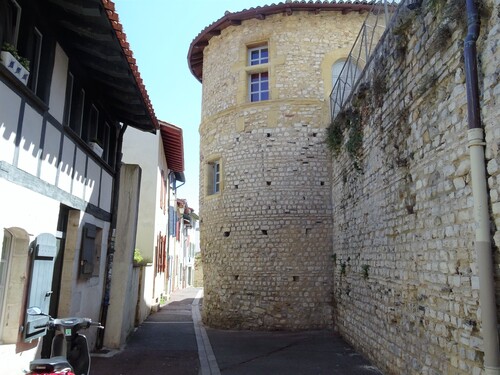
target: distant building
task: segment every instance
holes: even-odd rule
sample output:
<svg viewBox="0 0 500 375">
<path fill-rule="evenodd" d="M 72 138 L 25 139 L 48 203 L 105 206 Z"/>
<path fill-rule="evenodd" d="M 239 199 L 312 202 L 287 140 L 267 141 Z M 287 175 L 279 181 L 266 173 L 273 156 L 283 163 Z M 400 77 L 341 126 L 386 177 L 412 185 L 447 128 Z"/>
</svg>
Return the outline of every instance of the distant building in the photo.
<svg viewBox="0 0 500 375">
<path fill-rule="evenodd" d="M 132 164 L 138 164 L 141 169 L 140 199 L 136 243 L 135 247 L 150 266 L 144 268 L 142 280 L 141 316 L 140 320 L 144 319 L 152 309 L 156 310 L 162 300 L 168 299 L 168 278 L 169 236 L 168 232 L 169 220 L 175 220 L 169 216 L 173 213 L 170 208 L 175 204 L 177 185 L 185 183 L 184 172 L 183 139 L 182 129 L 160 120 L 160 128 L 158 134 L 145 133 L 131 128 L 125 135 L 123 146 L 123 161 Z"/>
</svg>

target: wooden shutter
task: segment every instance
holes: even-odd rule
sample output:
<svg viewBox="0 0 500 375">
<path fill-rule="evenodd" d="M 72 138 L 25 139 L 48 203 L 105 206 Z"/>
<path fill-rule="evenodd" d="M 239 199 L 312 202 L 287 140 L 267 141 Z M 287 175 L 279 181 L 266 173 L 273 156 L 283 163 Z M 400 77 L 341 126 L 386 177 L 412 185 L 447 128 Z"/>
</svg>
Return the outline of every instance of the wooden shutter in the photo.
<svg viewBox="0 0 500 375">
<path fill-rule="evenodd" d="M 28 292 L 27 307 L 39 307 L 44 313 L 48 314 L 52 292 L 52 280 L 54 268 L 54 263 L 57 253 L 57 245 L 55 236 L 47 233 L 39 235 L 33 242 L 30 247 L 31 257 L 30 280 L 28 286 Z M 45 324 L 48 319 L 46 316 L 30 316 L 26 314 L 25 322 L 24 337 L 26 341 L 45 335 L 46 331 L 45 328 L 35 328 Z"/>
</svg>

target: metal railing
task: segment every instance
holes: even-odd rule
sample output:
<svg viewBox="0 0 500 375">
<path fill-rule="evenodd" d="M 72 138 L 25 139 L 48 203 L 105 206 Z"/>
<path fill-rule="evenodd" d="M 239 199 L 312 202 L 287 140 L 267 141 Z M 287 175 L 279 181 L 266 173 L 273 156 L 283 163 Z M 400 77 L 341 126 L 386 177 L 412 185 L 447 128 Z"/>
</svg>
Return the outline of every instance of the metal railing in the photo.
<svg viewBox="0 0 500 375">
<path fill-rule="evenodd" d="M 375 3 L 364 21 L 351 50 L 334 84 L 330 97 L 331 121 L 335 118 L 356 88 L 368 67 L 370 62 L 370 58 L 378 43 L 390 23 L 398 5 L 400 5 L 392 1 L 388 5 L 387 1 Z"/>
</svg>

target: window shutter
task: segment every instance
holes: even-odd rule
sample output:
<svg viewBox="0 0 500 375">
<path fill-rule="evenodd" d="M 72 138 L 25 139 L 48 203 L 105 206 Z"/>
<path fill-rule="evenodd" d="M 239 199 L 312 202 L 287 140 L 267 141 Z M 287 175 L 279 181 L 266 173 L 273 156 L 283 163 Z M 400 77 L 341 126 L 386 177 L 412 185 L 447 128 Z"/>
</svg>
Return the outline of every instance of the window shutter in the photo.
<svg viewBox="0 0 500 375">
<path fill-rule="evenodd" d="M 173 237 L 174 235 L 175 237 L 175 225 L 176 219 L 175 214 L 176 214 L 173 206 L 169 206 L 169 219 L 168 217 L 169 223 L 169 235 Z"/>
<path fill-rule="evenodd" d="M 87 223 L 83 229 L 80 263 L 80 275 L 83 277 L 88 278 L 92 276 L 94 268 L 95 239 L 97 234 L 97 228 L 95 225 Z"/>
<path fill-rule="evenodd" d="M 30 274 L 30 281 L 28 285 L 28 294 L 27 307 L 39 307 L 45 313 L 49 312 L 50 299 L 52 295 L 52 281 L 55 258 L 57 254 L 57 249 L 56 238 L 51 234 L 45 233 L 39 235 L 33 242 L 30 247 L 30 251 L 32 251 Z M 24 334 L 25 341 L 33 340 L 35 338 L 45 335 L 46 331 L 45 328 L 35 328 L 38 326 L 44 326 L 49 318 L 45 316 L 36 316 L 26 315 Z"/>
</svg>

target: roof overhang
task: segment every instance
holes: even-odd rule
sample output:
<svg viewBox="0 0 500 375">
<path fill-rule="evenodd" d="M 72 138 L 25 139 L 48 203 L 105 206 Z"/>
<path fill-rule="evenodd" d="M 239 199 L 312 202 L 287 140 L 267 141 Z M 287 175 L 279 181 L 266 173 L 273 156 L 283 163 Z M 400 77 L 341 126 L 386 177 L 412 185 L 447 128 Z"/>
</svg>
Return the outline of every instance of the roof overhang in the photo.
<svg viewBox="0 0 500 375">
<path fill-rule="evenodd" d="M 229 12 L 228 10 L 224 16 L 204 29 L 191 43 L 188 53 L 188 61 L 189 67 L 193 75 L 202 83 L 203 63 L 203 56 L 204 50 L 212 37 L 220 35 L 222 30 L 230 26 L 239 26 L 243 21 L 255 18 L 263 21 L 267 16 L 276 14 L 291 15 L 295 12 L 300 11 L 305 11 L 313 13 L 317 13 L 325 11 L 337 11 L 342 13 L 357 12 L 367 12 L 373 10 L 376 3 L 372 1 L 368 2 L 362 1 L 335 3 L 337 2 L 322 1 L 286 1 L 275 4 L 246 9 L 239 12 Z M 381 2 L 378 6 L 384 6 Z"/>
<path fill-rule="evenodd" d="M 133 127 L 144 131 L 155 132 L 159 127 L 154 111 L 131 50 L 115 9 L 114 3 L 110 0 L 87 0 L 83 1 L 67 0 L 37 0 L 37 5 L 54 27 L 59 42 L 71 60 L 77 60 L 82 67 L 85 79 L 94 86 L 96 97 L 103 102 L 107 109 L 117 120 Z"/>
<path fill-rule="evenodd" d="M 179 180 L 177 177 L 184 178 L 184 174 L 182 173 L 184 170 L 183 136 L 182 129 L 169 123 L 163 121 L 159 121 L 160 127 L 160 131 L 164 150 L 169 170 L 176 173 L 176 179 Z"/>
</svg>

